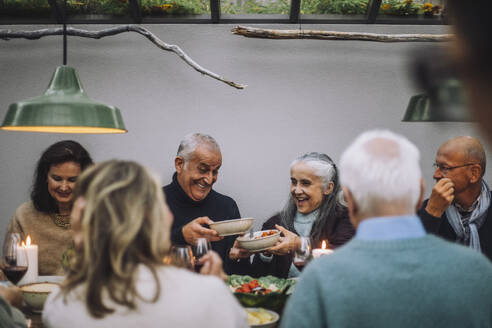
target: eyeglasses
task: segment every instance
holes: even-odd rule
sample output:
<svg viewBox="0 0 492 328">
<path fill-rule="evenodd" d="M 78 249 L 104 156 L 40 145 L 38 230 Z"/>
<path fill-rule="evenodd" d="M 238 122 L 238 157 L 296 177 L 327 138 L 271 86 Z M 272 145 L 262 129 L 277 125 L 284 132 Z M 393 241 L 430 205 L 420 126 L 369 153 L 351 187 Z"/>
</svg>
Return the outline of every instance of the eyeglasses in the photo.
<svg viewBox="0 0 492 328">
<path fill-rule="evenodd" d="M 434 162 L 433 167 L 436 171 L 438 168 L 441 172 L 445 174 L 454 169 L 473 165 L 478 164 L 480 163 L 470 163 L 462 165 L 450 167 L 441 164 L 435 163 Z"/>
</svg>

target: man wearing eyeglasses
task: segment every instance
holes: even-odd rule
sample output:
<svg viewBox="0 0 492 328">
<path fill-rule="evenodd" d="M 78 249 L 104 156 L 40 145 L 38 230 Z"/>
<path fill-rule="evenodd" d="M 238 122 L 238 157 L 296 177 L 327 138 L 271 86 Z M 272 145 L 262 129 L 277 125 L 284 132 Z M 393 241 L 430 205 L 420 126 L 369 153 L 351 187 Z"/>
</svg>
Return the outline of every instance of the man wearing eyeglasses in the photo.
<svg viewBox="0 0 492 328">
<path fill-rule="evenodd" d="M 437 182 L 433 188 L 430 198 L 426 200 L 418 213 L 427 231 L 433 233 L 451 241 L 459 243 L 481 252 L 492 260 L 492 213 L 489 209 L 491 201 L 491 194 L 488 186 L 483 179 L 486 165 L 486 158 L 484 150 L 481 144 L 477 139 L 466 136 L 454 138 L 446 142 L 439 148 L 436 156 L 434 178 Z"/>
</svg>

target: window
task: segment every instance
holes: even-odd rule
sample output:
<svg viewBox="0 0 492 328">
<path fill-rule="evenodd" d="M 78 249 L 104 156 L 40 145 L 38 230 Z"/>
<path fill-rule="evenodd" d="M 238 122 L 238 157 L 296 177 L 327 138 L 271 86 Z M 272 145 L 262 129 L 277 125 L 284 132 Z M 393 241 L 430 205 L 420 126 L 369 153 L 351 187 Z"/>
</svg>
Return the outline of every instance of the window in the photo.
<svg viewBox="0 0 492 328">
<path fill-rule="evenodd" d="M 405 24 L 442 24 L 443 0 L 67 0 L 67 22 L 71 24 L 102 23 L 112 24 L 125 23 L 195 23 L 199 21 L 206 23 L 240 23 L 245 22 L 264 23 L 382 23 Z M 48 24 L 61 23 L 63 19 L 63 0 L 0 0 L 0 24 Z"/>
</svg>

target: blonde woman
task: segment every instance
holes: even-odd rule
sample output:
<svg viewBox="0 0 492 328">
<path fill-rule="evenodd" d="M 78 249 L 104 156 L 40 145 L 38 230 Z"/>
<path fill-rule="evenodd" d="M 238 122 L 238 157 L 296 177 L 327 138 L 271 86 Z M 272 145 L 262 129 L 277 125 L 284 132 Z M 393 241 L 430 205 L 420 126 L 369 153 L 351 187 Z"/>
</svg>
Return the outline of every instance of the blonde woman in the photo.
<svg viewBox="0 0 492 328">
<path fill-rule="evenodd" d="M 159 185 L 142 166 L 134 162 L 118 161 L 108 161 L 90 168 L 79 177 L 74 194 L 75 201 L 72 212 L 72 224 L 77 255 L 73 266 L 60 290 L 53 292 L 48 299 L 43 314 L 43 322 L 48 327 L 155 327 L 161 325 L 168 327 L 248 327 L 244 311 L 221 280 L 214 276 L 206 276 L 163 264 L 162 260 L 170 246 L 170 229 L 172 218 Z M 223 274 L 220 259 L 217 254 L 211 253 L 200 273 Z"/>
</svg>

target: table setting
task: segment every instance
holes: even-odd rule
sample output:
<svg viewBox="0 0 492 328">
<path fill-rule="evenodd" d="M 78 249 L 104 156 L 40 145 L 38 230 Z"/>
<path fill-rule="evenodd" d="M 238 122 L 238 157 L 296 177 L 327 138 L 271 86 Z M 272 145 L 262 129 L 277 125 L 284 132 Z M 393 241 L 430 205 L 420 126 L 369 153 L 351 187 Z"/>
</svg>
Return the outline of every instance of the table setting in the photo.
<svg viewBox="0 0 492 328">
<path fill-rule="evenodd" d="M 7 280 L 0 281 L 1 286 L 6 287 L 17 286 L 21 290 L 23 298 L 23 305 L 20 309 L 26 317 L 27 321 L 27 326 L 32 328 L 43 327 L 41 319 L 41 314 L 47 297 L 59 284 L 65 278 L 62 276 L 42 276 L 38 275 L 38 245 L 34 244 L 29 234 L 23 242 L 19 233 L 8 233 L 6 237 L 3 249 L 3 257 L 0 264 L 1 271 Z"/>
<path fill-rule="evenodd" d="M 41 316 L 44 304 L 48 296 L 63 280 L 64 276 L 38 276 L 38 247 L 28 235 L 23 241 L 18 233 L 7 234 L 1 266 L 2 271 L 8 280 L 0 281 L 0 285 L 7 287 L 14 285 L 19 287 L 23 295 L 24 303 L 21 309 L 27 320 L 28 327 L 43 327 Z M 245 309 L 250 326 L 256 328 L 268 328 L 277 327 L 284 307 L 297 282 L 297 277 L 284 279 L 269 275 L 256 278 L 246 275 L 232 275 L 227 276 L 226 283 L 231 291 L 239 302 Z M 263 252 L 276 244 L 281 236 L 281 232 L 275 229 L 256 231 L 250 230 L 254 220 L 250 218 L 246 218 L 217 222 L 209 227 L 222 236 L 239 235 L 237 239 L 239 246 L 253 253 Z M 202 266 L 199 259 L 212 249 L 209 239 L 199 238 L 194 246 L 184 245 L 173 245 L 168 256 L 164 259 L 164 263 L 186 268 L 191 271 L 199 273 Z M 310 237 L 300 237 L 300 247 L 294 252 L 293 263 L 300 272 L 312 259 L 329 254 L 334 251 L 326 248 L 326 242 L 322 242 L 322 248 L 312 249 Z"/>
<path fill-rule="evenodd" d="M 283 279 L 271 275 L 255 278 L 248 275 L 237 275 L 233 274 L 228 276 L 226 283 L 231 291 L 239 302 L 245 308 L 250 326 L 256 328 L 269 328 L 278 327 L 283 310 L 289 297 L 293 292 L 297 283 L 298 277 Z M 227 227 L 227 235 L 240 235 L 237 239 L 238 245 L 251 253 L 259 253 L 265 251 L 276 244 L 280 240 L 281 234 L 280 230 L 274 229 L 255 231 L 248 231 L 250 225 L 245 224 L 238 220 L 221 221 L 223 227 Z M 293 258 L 293 263 L 300 272 L 312 260 L 330 254 L 334 251 L 327 248 L 327 241 L 323 241 L 321 247 L 312 249 L 311 240 L 309 237 L 300 237 L 300 246 L 295 250 Z M 217 231 L 220 235 L 224 230 L 216 230 L 215 226 L 210 226 L 210 228 Z"/>
</svg>

